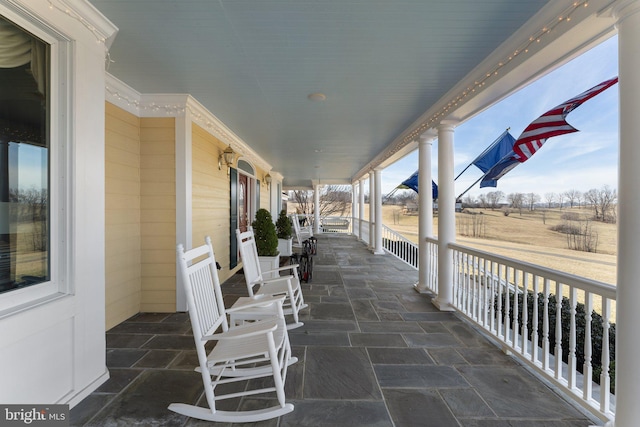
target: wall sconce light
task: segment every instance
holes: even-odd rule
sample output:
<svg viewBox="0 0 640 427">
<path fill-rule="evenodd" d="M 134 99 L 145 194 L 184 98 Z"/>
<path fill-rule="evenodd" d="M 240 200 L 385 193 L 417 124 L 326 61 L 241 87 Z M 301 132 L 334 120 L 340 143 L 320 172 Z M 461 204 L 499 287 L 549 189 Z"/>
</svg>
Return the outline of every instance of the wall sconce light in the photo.
<svg viewBox="0 0 640 427">
<path fill-rule="evenodd" d="M 219 170 L 221 170 L 223 162 L 228 167 L 230 167 L 233 163 L 235 157 L 235 153 L 229 144 L 229 146 L 219 155 L 218 164 Z"/>
<path fill-rule="evenodd" d="M 264 180 L 267 185 L 268 188 L 270 188 L 270 185 L 272 181 L 272 178 L 268 172 L 264 177 Z"/>
</svg>

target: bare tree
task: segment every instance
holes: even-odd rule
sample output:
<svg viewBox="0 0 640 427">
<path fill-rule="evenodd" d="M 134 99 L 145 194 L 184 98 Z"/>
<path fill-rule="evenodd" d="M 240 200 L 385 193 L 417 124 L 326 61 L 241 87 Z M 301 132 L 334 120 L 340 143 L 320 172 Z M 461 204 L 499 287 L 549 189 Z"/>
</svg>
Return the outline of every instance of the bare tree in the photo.
<svg viewBox="0 0 640 427">
<path fill-rule="evenodd" d="M 475 207 L 477 203 L 475 199 L 471 194 L 467 194 L 462 201 L 463 205 L 463 207 Z"/>
<path fill-rule="evenodd" d="M 486 193 L 488 203 L 491 209 L 495 209 L 499 207 L 501 201 L 505 196 L 503 192 L 501 191 L 494 191 Z"/>
<path fill-rule="evenodd" d="M 525 199 L 523 193 L 511 193 L 507 196 L 507 200 L 510 204 L 510 207 L 514 208 L 519 210 L 520 215 L 522 215 L 522 210 L 524 203 Z"/>
<path fill-rule="evenodd" d="M 594 219 L 598 221 L 609 222 L 615 222 L 616 220 L 615 206 L 617 199 L 617 193 L 615 189 L 612 189 L 606 185 L 599 189 L 591 189 L 584 194 L 585 201 L 594 209 Z"/>
<path fill-rule="evenodd" d="M 344 216 L 343 215 L 350 210 L 352 199 L 351 186 L 347 185 L 329 185 L 323 188 L 319 198 L 320 200 L 320 216 L 323 217 L 334 215 Z"/>
<path fill-rule="evenodd" d="M 547 208 L 552 208 L 553 204 L 555 201 L 557 196 L 556 193 L 552 192 L 547 192 L 549 193 L 545 193 L 545 200 L 547 204 Z"/>
<path fill-rule="evenodd" d="M 335 215 L 343 216 L 351 208 L 351 186 L 347 185 L 329 185 L 322 188 L 319 198 L 320 203 L 319 210 L 320 217 Z M 313 191 L 309 190 L 292 190 L 289 194 L 290 201 L 297 206 L 298 213 L 314 214 L 314 200 Z"/>
<path fill-rule="evenodd" d="M 524 197 L 524 202 L 528 208 L 529 211 L 533 211 L 535 207 L 535 204 L 539 202 L 541 197 L 537 194 L 532 192 L 531 193 L 527 193 Z"/>
<path fill-rule="evenodd" d="M 309 190 L 291 190 L 289 193 L 289 197 L 290 203 L 296 205 L 297 213 L 306 213 L 311 214 L 313 211 L 313 192 Z"/>
<path fill-rule="evenodd" d="M 616 223 L 615 205 L 617 200 L 617 191 L 606 185 L 599 190 L 599 197 L 600 209 L 602 216 L 601 220 L 604 222 Z"/>
<path fill-rule="evenodd" d="M 400 205 L 404 205 L 413 203 L 417 203 L 418 198 L 418 194 L 414 191 L 412 190 L 408 190 L 403 192 L 397 196 L 399 206 Z"/>
<path fill-rule="evenodd" d="M 565 192 L 564 195 L 569 203 L 570 208 L 574 208 L 574 205 L 579 204 L 579 201 L 581 197 L 581 192 L 577 190 L 573 189 L 572 189 Z"/>
<path fill-rule="evenodd" d="M 486 209 L 489 205 L 487 195 L 483 193 L 478 196 L 478 202 L 480 205 L 480 207 Z"/>
</svg>

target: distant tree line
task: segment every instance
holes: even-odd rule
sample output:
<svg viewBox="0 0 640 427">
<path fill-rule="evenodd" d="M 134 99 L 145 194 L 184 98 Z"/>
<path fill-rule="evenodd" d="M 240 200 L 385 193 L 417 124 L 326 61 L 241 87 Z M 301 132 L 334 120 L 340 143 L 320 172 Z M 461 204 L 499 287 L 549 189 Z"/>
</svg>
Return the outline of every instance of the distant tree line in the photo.
<svg viewBox="0 0 640 427">
<path fill-rule="evenodd" d="M 590 207 L 593 211 L 592 220 L 609 223 L 615 223 L 617 219 L 616 207 L 617 203 L 617 191 L 606 185 L 598 189 L 594 188 L 584 192 L 573 189 L 561 193 L 549 192 L 544 194 L 544 200 L 538 193 L 522 193 L 518 192 L 506 194 L 501 191 L 491 191 L 475 197 L 470 194 L 462 199 L 463 207 L 490 209 L 506 208 L 516 210 L 521 214 L 523 210 L 532 211 L 540 207 L 549 209 L 558 208 Z"/>
</svg>

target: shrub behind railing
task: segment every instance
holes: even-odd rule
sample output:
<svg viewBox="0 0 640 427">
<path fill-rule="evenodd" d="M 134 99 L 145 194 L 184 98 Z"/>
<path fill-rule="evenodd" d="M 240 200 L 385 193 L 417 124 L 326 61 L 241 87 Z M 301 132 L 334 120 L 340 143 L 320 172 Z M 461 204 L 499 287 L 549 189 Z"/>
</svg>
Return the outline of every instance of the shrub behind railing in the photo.
<svg viewBox="0 0 640 427">
<path fill-rule="evenodd" d="M 602 366 L 601 362 L 603 331 L 603 317 L 595 311 L 591 312 L 591 333 L 592 349 L 591 364 L 593 369 L 592 378 L 593 382 L 600 384 L 600 377 Z M 575 320 L 576 334 L 576 343 L 575 350 L 577 362 L 577 370 L 582 374 L 585 360 L 584 349 L 586 318 L 585 305 L 578 302 L 576 306 Z M 569 346 L 571 322 L 571 304 L 569 298 L 563 297 L 561 302 L 562 346 L 562 360 L 568 363 L 570 344 Z M 538 292 L 538 323 L 536 344 L 541 347 L 543 343 L 544 303 L 545 295 Z M 529 290 L 527 294 L 527 321 L 528 339 L 533 343 L 532 334 L 534 329 L 532 324 L 534 297 L 533 292 Z M 609 352 L 611 360 L 615 360 L 615 342 L 616 336 L 615 323 L 610 323 L 609 330 Z M 522 331 L 523 307 L 523 293 L 518 293 L 518 326 Z M 612 394 L 615 389 L 615 362 L 611 362 L 609 372 L 611 377 L 610 388 Z M 555 356 L 556 340 L 555 334 L 548 335 L 550 353 Z M 556 310 L 548 310 L 548 325 L 556 325 Z M 557 296 L 551 293 L 548 297 L 548 307 L 555 307 L 557 303 Z M 514 318 L 513 306 L 509 307 L 508 318 L 506 312 L 502 312 L 502 321 Z M 514 300 L 514 291 L 509 291 L 510 302 Z M 505 294 L 502 294 L 501 306 L 505 307 Z M 494 300 L 494 304 L 498 305 L 498 295 Z M 496 310 L 496 318 L 501 314 Z"/>
</svg>

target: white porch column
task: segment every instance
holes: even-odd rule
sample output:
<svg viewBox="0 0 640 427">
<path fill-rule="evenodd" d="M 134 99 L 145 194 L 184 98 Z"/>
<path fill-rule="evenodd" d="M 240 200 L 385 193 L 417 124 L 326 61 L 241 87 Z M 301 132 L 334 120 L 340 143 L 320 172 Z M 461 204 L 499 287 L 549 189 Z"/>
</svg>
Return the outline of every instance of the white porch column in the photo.
<svg viewBox="0 0 640 427">
<path fill-rule="evenodd" d="M 640 123 L 638 116 L 640 109 L 640 54 L 640 0 L 624 1 L 614 9 L 619 33 L 619 91 L 620 121 L 618 207 L 617 288 L 616 323 L 616 406 L 615 427 L 632 427 L 640 425 L 640 406 L 637 399 L 640 394 L 640 371 L 637 360 L 640 353 L 640 341 L 637 330 L 640 320 L 640 311 L 637 307 L 640 302 L 640 287 L 637 282 L 640 275 L 640 264 L 637 260 L 640 256 L 640 200 L 636 183 L 640 182 L 640 147 L 637 138 L 640 133 Z"/>
<path fill-rule="evenodd" d="M 374 198 L 375 192 L 375 185 L 374 172 L 370 170 L 369 175 L 369 234 L 368 249 L 373 250 L 375 243 L 375 206 Z"/>
<path fill-rule="evenodd" d="M 428 288 L 428 274 L 430 269 L 433 268 L 429 263 L 429 259 L 426 238 L 433 236 L 433 205 L 432 182 L 432 142 L 436 135 L 432 132 L 428 131 L 421 135 L 419 141 L 419 148 L 418 187 L 420 192 L 419 203 L 419 222 L 418 226 L 419 236 L 418 282 L 414 285 L 414 289 L 419 293 L 426 292 Z"/>
<path fill-rule="evenodd" d="M 455 242 L 455 210 L 454 165 L 454 121 L 444 120 L 438 127 L 438 183 L 439 187 L 438 202 L 438 296 L 432 302 L 442 311 L 453 311 L 452 305 L 453 299 L 453 263 L 451 251 L 447 244 Z"/>
<path fill-rule="evenodd" d="M 321 186 L 317 185 L 314 185 L 314 231 L 313 229 L 314 234 L 318 234 L 320 229 L 320 194 Z"/>
<path fill-rule="evenodd" d="M 361 242 L 365 241 L 363 238 L 364 228 L 364 209 L 365 205 L 364 200 L 365 193 L 364 188 L 364 179 L 359 180 L 359 201 L 358 230 L 359 228 L 358 237 Z"/>
<path fill-rule="evenodd" d="M 352 210 L 351 214 L 352 216 L 351 220 L 352 228 L 352 234 L 356 236 L 358 236 L 359 229 L 360 228 L 356 229 L 356 217 L 358 213 L 358 202 L 357 187 L 356 185 L 352 183 L 351 185 L 352 189 L 352 201 L 351 199 L 352 206 L 351 204 Z"/>
<path fill-rule="evenodd" d="M 375 239 L 374 254 L 380 255 L 384 254 L 382 238 L 382 205 L 381 182 L 381 170 L 377 169 L 374 171 L 375 183 L 375 199 Z"/>
</svg>

